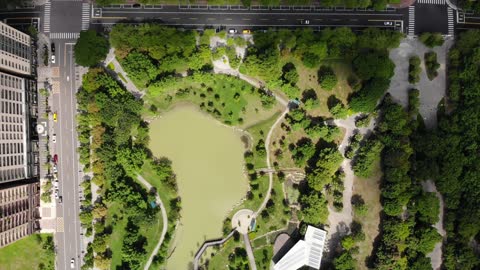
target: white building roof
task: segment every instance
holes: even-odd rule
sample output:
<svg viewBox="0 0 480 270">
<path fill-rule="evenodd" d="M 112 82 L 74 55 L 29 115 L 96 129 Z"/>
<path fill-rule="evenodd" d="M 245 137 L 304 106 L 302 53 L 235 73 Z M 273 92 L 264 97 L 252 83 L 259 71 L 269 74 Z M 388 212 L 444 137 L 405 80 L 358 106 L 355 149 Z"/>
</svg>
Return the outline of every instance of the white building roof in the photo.
<svg viewBox="0 0 480 270">
<path fill-rule="evenodd" d="M 274 270 L 296 270 L 304 266 L 308 266 L 319 270 L 323 252 L 326 236 L 326 231 L 316 228 L 312 226 L 308 226 L 305 236 L 305 240 L 301 240 L 294 245 L 278 262 L 274 266 Z"/>
</svg>

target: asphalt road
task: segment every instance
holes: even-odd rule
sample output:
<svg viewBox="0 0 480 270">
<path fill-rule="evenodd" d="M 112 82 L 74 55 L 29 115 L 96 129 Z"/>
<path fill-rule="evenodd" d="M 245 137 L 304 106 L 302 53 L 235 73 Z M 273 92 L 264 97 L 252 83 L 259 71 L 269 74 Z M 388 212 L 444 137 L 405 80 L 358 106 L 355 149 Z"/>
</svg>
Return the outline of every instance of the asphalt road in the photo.
<svg viewBox="0 0 480 270">
<path fill-rule="evenodd" d="M 76 110 L 75 66 L 73 55 L 73 43 L 59 42 L 55 42 L 56 48 L 56 56 L 57 60 L 53 67 L 59 67 L 60 73 L 60 91 L 53 94 L 53 109 L 57 112 L 58 118 L 58 122 L 54 124 L 54 129 L 57 135 L 57 142 L 53 149 L 54 153 L 58 154 L 59 188 L 60 194 L 63 198 L 63 203 L 57 203 L 57 217 L 63 217 L 63 233 L 60 229 L 56 234 L 55 240 L 57 246 L 56 269 L 70 269 L 70 260 L 74 257 L 76 269 L 80 269 L 81 264 L 80 260 L 82 245 L 81 232 L 79 218 L 79 171 L 77 150 L 77 139 L 75 118 Z"/>
<path fill-rule="evenodd" d="M 181 9 L 177 7 L 164 8 L 162 9 L 133 9 L 111 8 L 101 10 L 101 17 L 93 17 L 91 24 L 96 25 L 111 25 L 120 22 L 130 22 L 134 23 L 146 20 L 152 20 L 160 22 L 166 25 L 174 25 L 194 28 L 199 27 L 210 26 L 215 27 L 222 26 L 239 30 L 246 29 L 257 29 L 275 27 L 312 27 L 318 29 L 320 28 L 344 26 L 354 28 L 378 27 L 383 28 L 397 29 L 404 31 L 406 26 L 404 22 L 408 21 L 408 10 L 404 9 L 380 12 L 368 11 L 351 11 L 347 10 L 331 11 L 327 10 L 323 11 L 309 11 L 303 10 L 299 11 L 287 10 L 289 11 L 273 10 L 217 10 Z M 311 24 L 307 25 L 301 24 L 301 20 L 309 20 Z M 393 26 L 386 26 L 384 22 L 392 22 Z"/>
</svg>

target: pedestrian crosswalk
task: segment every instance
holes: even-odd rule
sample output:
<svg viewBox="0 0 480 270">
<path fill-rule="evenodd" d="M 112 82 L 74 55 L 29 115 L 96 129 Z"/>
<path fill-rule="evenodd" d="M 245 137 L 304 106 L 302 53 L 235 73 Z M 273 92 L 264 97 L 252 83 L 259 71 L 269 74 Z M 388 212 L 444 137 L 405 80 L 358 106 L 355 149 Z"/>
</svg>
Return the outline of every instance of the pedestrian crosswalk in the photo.
<svg viewBox="0 0 480 270">
<path fill-rule="evenodd" d="M 410 6 L 409 9 L 409 15 L 408 32 L 408 36 L 414 36 L 415 32 L 415 8 L 414 6 Z"/>
<path fill-rule="evenodd" d="M 81 29 L 84 30 L 88 30 L 90 21 L 90 4 L 88 3 L 82 3 L 82 25 Z"/>
<path fill-rule="evenodd" d="M 448 7 L 447 11 L 448 17 L 448 35 L 450 36 L 454 36 L 454 12 L 452 8 Z"/>
<path fill-rule="evenodd" d="M 420 4 L 427 4 L 440 5 L 444 5 L 446 4 L 446 0 L 417 0 L 417 3 Z"/>
<path fill-rule="evenodd" d="M 50 31 L 50 20 L 51 6 L 51 2 L 46 2 L 44 9 L 44 15 L 43 26 L 44 24 L 43 30 L 45 33 L 49 33 Z"/>
<path fill-rule="evenodd" d="M 56 231 L 59 232 L 64 232 L 64 219 L 61 217 L 57 217 L 56 222 Z"/>
<path fill-rule="evenodd" d="M 66 39 L 71 40 L 78 39 L 80 34 L 80 33 L 50 33 L 50 39 Z"/>
</svg>

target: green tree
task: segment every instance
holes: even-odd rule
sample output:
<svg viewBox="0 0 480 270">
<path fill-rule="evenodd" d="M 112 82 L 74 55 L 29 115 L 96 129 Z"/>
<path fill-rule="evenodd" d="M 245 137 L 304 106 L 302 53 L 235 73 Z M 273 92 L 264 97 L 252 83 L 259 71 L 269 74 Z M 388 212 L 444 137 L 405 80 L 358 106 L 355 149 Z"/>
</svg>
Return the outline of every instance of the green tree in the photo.
<svg viewBox="0 0 480 270">
<path fill-rule="evenodd" d="M 302 217 L 303 221 L 309 224 L 316 225 L 325 222 L 328 216 L 327 201 L 317 193 L 307 195 L 302 195 L 300 198 L 300 203 L 302 206 Z"/>
<path fill-rule="evenodd" d="M 99 34 L 94 30 L 88 30 L 86 31 L 81 31 L 79 38 L 76 43 L 74 47 L 75 59 L 76 63 L 82 66 L 89 67 L 94 66 L 98 64 L 105 59 L 109 49 L 109 44 L 107 39 Z"/>
<path fill-rule="evenodd" d="M 336 76 L 332 68 L 328 66 L 321 66 L 318 72 L 318 82 L 322 88 L 328 91 L 332 90 L 336 85 L 338 81 Z"/>
<path fill-rule="evenodd" d="M 435 224 L 439 219 L 440 206 L 438 198 L 434 192 L 424 192 L 416 198 L 416 203 L 415 208 L 417 211 L 419 220 L 428 224 Z"/>
<path fill-rule="evenodd" d="M 355 158 L 354 163 L 352 167 L 355 175 L 361 177 L 365 178 L 369 178 L 374 173 L 375 166 L 380 159 L 380 154 L 383 149 L 383 144 L 379 140 L 375 139 L 368 139 L 364 145 L 360 147 Z"/>
<path fill-rule="evenodd" d="M 386 52 L 376 51 L 371 51 L 373 52 L 359 54 L 354 60 L 353 65 L 355 72 L 360 78 L 364 80 L 368 80 L 372 78 L 376 78 L 389 79 L 393 76 L 394 72 L 395 65 L 390 59 Z"/>
<path fill-rule="evenodd" d="M 434 33 L 424 32 L 426 33 L 422 33 L 419 37 L 419 40 L 426 46 L 430 48 L 443 45 L 444 41 L 442 36 L 441 33 Z"/>
</svg>

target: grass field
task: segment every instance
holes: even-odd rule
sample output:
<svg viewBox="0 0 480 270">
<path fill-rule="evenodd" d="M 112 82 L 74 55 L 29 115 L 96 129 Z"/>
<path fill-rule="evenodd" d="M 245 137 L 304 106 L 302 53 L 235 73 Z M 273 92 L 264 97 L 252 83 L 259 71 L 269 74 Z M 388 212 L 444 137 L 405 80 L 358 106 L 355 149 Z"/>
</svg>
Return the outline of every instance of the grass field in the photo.
<svg viewBox="0 0 480 270">
<path fill-rule="evenodd" d="M 354 181 L 353 193 L 361 196 L 368 207 L 368 212 L 366 216 L 362 217 L 355 217 L 355 219 L 361 223 L 366 237 L 364 241 L 359 243 L 359 253 L 355 255 L 357 261 L 357 265 L 356 269 L 361 269 L 365 270 L 368 269 L 365 264 L 365 259 L 370 256 L 373 248 L 373 243 L 379 232 L 380 214 L 381 209 L 379 184 L 382 174 L 380 167 L 378 163 L 374 174 L 370 179 L 355 178 Z"/>
<path fill-rule="evenodd" d="M 46 240 L 47 236 L 54 236 L 51 234 L 34 234 L 18 241 L 5 247 L 0 250 L 0 270 L 27 270 L 42 269 L 39 267 L 41 263 L 46 266 L 50 265 L 53 270 L 55 256 L 53 252 L 49 252 L 42 247 L 42 241 Z"/>
<path fill-rule="evenodd" d="M 218 269 L 230 269 L 228 266 L 229 262 L 228 259 L 228 255 L 232 253 L 237 247 L 244 247 L 244 243 L 240 237 L 240 241 L 236 242 L 231 237 L 218 251 L 217 248 L 207 248 L 204 254 L 204 257 L 208 256 L 209 257 L 214 254 L 209 261 L 209 265 L 207 269 L 217 270 Z"/>
<path fill-rule="evenodd" d="M 207 74 L 209 75 L 190 76 L 183 78 L 169 79 L 160 86 L 151 86 L 145 98 L 145 107 L 150 109 L 153 104 L 160 112 L 169 110 L 174 106 L 180 103 L 192 103 L 198 105 L 202 109 L 224 123 L 242 128 L 250 126 L 269 118 L 281 108 L 276 102 L 272 107 L 267 109 L 263 107 L 260 100 L 260 96 L 255 88 L 249 84 L 235 77 L 224 75 Z M 146 110 L 146 116 L 155 116 L 159 112 L 152 112 L 151 110 Z"/>
<path fill-rule="evenodd" d="M 112 231 L 110 243 L 110 248 L 112 251 L 111 269 L 116 269 L 116 267 L 121 265 L 122 257 L 122 250 L 123 240 L 125 233 L 125 227 L 128 220 L 128 216 L 120 204 L 115 202 L 108 205 L 108 215 L 106 221 L 107 226 L 112 224 Z M 161 213 L 157 212 L 153 223 L 150 224 L 142 222 L 135 224 L 139 226 L 139 233 L 147 238 L 147 245 L 145 246 L 146 254 L 144 264 L 151 254 L 160 237 L 163 226 L 162 221 Z M 144 168 L 142 174 L 146 180 L 150 182 L 154 186 L 156 186 L 152 176 L 154 174 L 148 162 L 145 162 Z M 165 207 L 168 208 L 169 204 L 165 202 Z M 150 178 L 146 177 L 150 176 Z M 159 194 L 165 193 L 163 192 Z"/>
<path fill-rule="evenodd" d="M 264 270 L 268 270 L 270 265 L 271 258 L 273 257 L 273 247 L 270 245 L 257 249 L 254 250 L 254 255 L 256 263 L 257 269 Z"/>
</svg>

